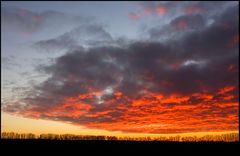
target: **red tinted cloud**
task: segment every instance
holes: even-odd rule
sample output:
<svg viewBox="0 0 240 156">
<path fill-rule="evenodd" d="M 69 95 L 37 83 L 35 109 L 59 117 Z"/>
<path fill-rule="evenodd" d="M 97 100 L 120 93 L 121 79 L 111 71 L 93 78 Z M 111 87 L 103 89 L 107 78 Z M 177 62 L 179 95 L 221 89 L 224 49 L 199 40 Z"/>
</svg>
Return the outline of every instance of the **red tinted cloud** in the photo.
<svg viewBox="0 0 240 156">
<path fill-rule="evenodd" d="M 230 65 L 229 65 L 227 70 L 232 73 L 236 73 L 238 70 L 236 65 L 232 64 Z"/>
<path fill-rule="evenodd" d="M 132 12 L 128 14 L 129 18 L 133 20 L 137 20 L 141 18 L 141 16 L 135 13 Z"/>
<path fill-rule="evenodd" d="M 28 15 L 28 11 L 23 9 L 21 9 L 20 11 L 19 9 L 19 14 L 20 16 L 24 16 Z"/>
<path fill-rule="evenodd" d="M 176 25 L 176 29 L 179 30 L 183 30 L 187 28 L 188 26 L 188 24 L 186 20 L 183 20 L 179 21 Z"/>
<path fill-rule="evenodd" d="M 165 15 L 167 12 L 168 11 L 166 7 L 160 6 L 156 8 L 156 13 L 161 16 Z"/>
<path fill-rule="evenodd" d="M 42 18 L 41 16 L 37 15 L 33 16 L 32 15 L 32 20 L 37 23 L 41 22 Z"/>
<path fill-rule="evenodd" d="M 205 10 L 197 6 L 185 6 L 187 7 L 183 8 L 183 12 L 187 14 L 195 14 L 204 13 L 205 11 Z"/>
<path fill-rule="evenodd" d="M 130 12 L 128 15 L 128 17 L 132 20 L 138 20 L 145 17 L 155 14 L 160 15 L 158 16 L 162 16 L 166 15 L 166 14 L 168 11 L 167 7 L 162 6 L 159 6 L 151 8 L 146 8 L 140 11 L 136 12 Z"/>
<path fill-rule="evenodd" d="M 235 34 L 237 35 L 232 36 L 232 38 L 230 38 L 226 45 L 228 48 L 233 48 L 238 45 L 239 45 L 239 34 Z"/>
<path fill-rule="evenodd" d="M 152 10 L 150 9 L 145 9 L 145 10 L 138 12 L 132 12 L 128 14 L 128 17 L 132 20 L 138 20 L 144 17 L 148 16 L 152 14 Z"/>
</svg>

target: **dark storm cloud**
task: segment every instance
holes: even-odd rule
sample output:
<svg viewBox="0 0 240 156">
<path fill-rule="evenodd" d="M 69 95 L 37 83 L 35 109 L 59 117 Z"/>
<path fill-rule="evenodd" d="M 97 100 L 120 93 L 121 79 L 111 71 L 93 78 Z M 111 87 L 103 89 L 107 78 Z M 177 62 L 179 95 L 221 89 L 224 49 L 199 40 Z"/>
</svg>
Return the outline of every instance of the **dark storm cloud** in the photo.
<svg viewBox="0 0 240 156">
<path fill-rule="evenodd" d="M 87 49 L 83 48 L 70 50 L 64 55 L 59 57 L 49 66 L 44 65 L 39 67 L 41 71 L 49 75 L 49 78 L 36 86 L 28 97 L 23 99 L 25 106 L 20 109 L 11 109 L 15 104 L 4 105 L 3 110 L 9 112 L 19 111 L 25 113 L 35 113 L 39 115 L 43 118 L 67 121 L 92 127 L 90 124 L 101 123 L 99 124 L 112 123 L 125 120 L 131 122 L 139 121 L 133 117 L 141 117 L 152 111 L 151 107 L 147 106 L 137 112 L 133 110 L 129 113 L 124 113 L 133 108 L 133 104 L 137 104 L 141 102 L 133 100 L 140 99 L 147 94 L 146 91 L 152 94 L 158 94 L 166 96 L 173 95 L 181 95 L 183 99 L 186 95 L 186 100 L 175 97 L 175 101 L 171 99 L 166 102 L 166 106 L 172 109 L 178 106 L 179 101 L 185 106 L 190 107 L 201 107 L 210 94 L 211 102 L 207 101 L 210 108 L 208 110 L 210 117 L 206 115 L 204 111 L 196 109 L 195 115 L 189 117 L 189 119 L 194 119 L 198 113 L 205 121 L 203 123 L 218 122 L 211 120 L 210 115 L 224 116 L 230 113 L 236 114 L 235 105 L 227 102 L 237 102 L 238 81 L 239 43 L 238 34 L 239 18 L 237 12 L 239 6 L 230 6 L 214 16 L 212 24 L 207 24 L 207 19 L 202 15 L 183 15 L 175 18 L 170 21 L 169 26 L 178 26 L 178 23 L 182 21 L 187 22 L 179 27 L 193 31 L 186 31 L 176 38 L 168 38 L 165 42 L 153 41 L 138 41 L 122 46 L 103 45 L 98 47 L 94 46 Z M 91 27 L 79 27 L 63 35 L 56 39 L 38 42 L 37 44 L 44 47 L 49 46 L 59 46 L 59 44 L 67 47 L 76 44 L 74 35 L 80 35 L 85 32 L 88 36 L 94 35 L 89 41 L 93 41 L 98 38 L 105 43 L 114 39 L 101 27 L 93 26 Z M 164 31 L 155 29 L 153 34 L 153 29 L 149 32 L 152 38 L 160 38 L 161 35 L 152 36 L 160 32 Z M 213 104 L 225 101 L 228 105 L 225 110 L 219 110 L 221 106 Z M 148 104 L 157 99 L 156 97 L 142 99 L 144 105 Z M 199 2 L 197 5 L 210 9 L 213 5 L 203 4 Z M 120 130 L 127 131 L 137 132 L 141 130 L 133 128 Z M 188 115 L 184 108 L 179 110 L 172 110 L 176 113 L 183 112 Z M 181 116 L 174 116 L 175 121 L 182 122 Z M 165 129 L 157 128 L 149 132 L 161 132 Z M 171 30 L 174 35 L 179 33 L 179 30 Z M 112 91 L 106 91 L 108 87 L 111 87 Z M 54 111 L 59 111 L 61 114 L 54 114 Z M 191 127 L 183 130 L 194 130 Z M 41 113 L 48 110 L 48 114 Z M 129 117 L 128 114 L 136 114 Z M 226 7 L 224 2 L 221 6 Z M 226 21 L 228 24 L 227 28 L 225 25 Z M 219 92 L 223 87 L 225 90 Z M 212 115 L 210 111 L 215 111 Z M 113 126 L 112 130 L 116 128 Z"/>
<path fill-rule="evenodd" d="M 186 26 L 186 29 L 198 29 L 204 26 L 204 21 L 202 16 L 200 15 L 188 15 L 190 16 L 185 15 L 183 16 L 177 17 L 177 18 L 172 21 L 171 21 L 170 25 L 171 25 L 176 28 L 174 29 L 179 29 L 183 30 Z"/>
<path fill-rule="evenodd" d="M 236 17 L 238 14 L 238 7 L 236 2 L 178 2 L 173 3 L 171 2 L 159 2 L 149 3 L 147 2 L 142 5 L 146 10 L 149 7 L 156 8 L 161 6 L 165 6 L 167 8 L 168 12 L 164 17 L 169 20 L 159 19 L 159 24 L 164 23 L 166 24 L 162 25 L 154 24 L 156 25 L 149 28 L 150 38 L 155 40 L 160 38 L 162 39 L 171 37 L 174 38 L 177 36 L 181 35 L 187 31 L 200 31 L 198 30 L 207 26 L 213 22 L 217 22 L 221 17 L 220 21 L 226 23 L 222 20 L 228 20 L 228 19 L 232 21 L 237 22 Z M 224 11 L 226 18 L 221 15 Z M 163 21 L 170 21 L 167 23 Z"/>
<path fill-rule="evenodd" d="M 198 31 L 203 28 L 206 24 L 206 22 L 203 17 L 202 15 L 182 15 L 172 20 L 169 24 L 165 25 L 162 27 L 154 27 L 149 30 L 150 38 L 155 39 L 153 40 L 160 39 L 166 37 L 175 37 L 182 34 L 182 33 L 186 33 L 186 31 Z"/>
</svg>

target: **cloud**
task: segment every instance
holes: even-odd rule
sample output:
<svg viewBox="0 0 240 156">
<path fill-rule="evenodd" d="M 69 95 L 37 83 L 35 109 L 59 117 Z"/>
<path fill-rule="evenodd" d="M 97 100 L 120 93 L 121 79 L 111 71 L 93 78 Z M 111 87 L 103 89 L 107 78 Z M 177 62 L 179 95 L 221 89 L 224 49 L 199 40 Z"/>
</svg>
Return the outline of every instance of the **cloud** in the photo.
<svg viewBox="0 0 240 156">
<path fill-rule="evenodd" d="M 170 20 L 167 26 L 176 27 L 176 31 L 172 28 L 171 32 L 174 37 L 169 37 L 163 42 L 158 40 L 161 36 L 153 36 L 149 30 L 151 40 L 133 41 L 121 46 L 114 46 L 107 41 L 115 40 L 101 27 L 82 27 L 74 29 L 55 39 L 54 43 L 49 40 L 41 43 L 57 46 L 62 45 L 76 45 L 74 34 L 86 33 L 87 37 L 93 35 L 89 41 L 95 41 L 97 35 L 104 42 L 98 46 L 91 46 L 71 49 L 66 53 L 56 58 L 52 64 L 39 66 L 39 70 L 50 77 L 40 84 L 34 86 L 32 91 L 28 93 L 26 97 L 15 103 L 5 103 L 2 109 L 6 112 L 22 115 L 26 117 L 65 121 L 91 128 L 103 129 L 113 131 L 152 133 L 170 133 L 183 132 L 238 130 L 238 98 L 239 50 L 237 34 L 239 25 L 236 13 L 238 6 L 230 6 L 212 17 L 213 23 L 207 25 L 207 18 L 197 13 L 184 14 Z M 204 9 L 212 7 L 201 3 Z M 230 23 L 227 29 L 221 23 Z M 184 20 L 187 24 L 177 25 Z M 163 30 L 154 29 L 159 33 Z M 69 36 L 74 40 L 68 40 Z M 231 46 L 225 46 L 232 42 Z M 180 36 L 178 31 L 182 31 Z"/>
<path fill-rule="evenodd" d="M 21 67 L 21 65 L 20 64 L 16 62 L 16 60 L 14 56 L 9 56 L 7 57 L 1 57 L 1 61 L 2 69 L 8 70 L 12 70 L 13 67 Z"/>
<path fill-rule="evenodd" d="M 158 15 L 162 16 L 166 14 L 168 9 L 166 7 L 160 6 L 156 8 L 156 11 Z"/>
<path fill-rule="evenodd" d="M 41 27 L 43 20 L 41 15 L 27 10 L 14 8 L 2 8 L 1 15 L 2 19 L 3 27 L 9 27 L 7 26 L 13 27 L 16 29 L 25 33 L 31 33 L 35 32 Z"/>
<path fill-rule="evenodd" d="M 92 25 L 82 25 L 78 26 L 67 32 L 55 38 L 46 40 L 42 40 L 35 43 L 33 46 L 43 51 L 51 51 L 63 49 L 75 48 L 75 47 L 79 48 L 79 46 L 100 46 L 106 44 L 106 41 L 109 45 L 109 43 L 113 43 L 113 40 L 111 36 L 103 27 L 99 25 L 95 25 L 91 24 Z"/>
<path fill-rule="evenodd" d="M 203 16 L 198 15 L 192 16 L 193 15 L 187 16 L 183 15 L 185 16 L 181 16 L 177 18 L 172 21 L 171 21 L 170 25 L 176 30 L 181 31 L 185 29 L 196 29 L 200 28 L 204 26 L 204 21 L 202 17 Z"/>
<path fill-rule="evenodd" d="M 133 20 L 137 20 L 150 16 L 155 15 L 159 16 L 163 16 L 167 14 L 168 12 L 168 7 L 164 5 L 159 5 L 152 7 L 147 7 L 145 6 L 142 8 L 143 9 L 136 12 L 130 12 L 128 15 L 129 19 Z"/>
<path fill-rule="evenodd" d="M 193 14 L 195 15 L 189 14 L 191 15 L 182 15 L 177 17 L 173 19 L 168 23 L 161 26 L 155 26 L 151 27 L 148 31 L 150 39 L 164 41 L 164 40 L 168 40 L 172 38 L 175 38 L 180 39 L 182 35 L 184 35 L 187 33 L 198 32 L 206 27 L 207 27 L 207 21 L 203 16 L 198 14 L 197 15 Z"/>
<path fill-rule="evenodd" d="M 30 39 L 31 42 L 33 42 L 32 47 L 37 49 L 38 51 L 52 53 L 56 52 L 65 51 L 72 48 L 77 48 L 91 46 L 100 46 L 108 44 L 114 44 L 119 43 L 119 40 L 113 40 L 111 34 L 105 30 L 105 27 L 99 24 L 96 24 L 96 20 L 92 17 L 89 17 L 73 15 L 56 11 L 45 11 L 37 13 L 26 9 L 4 7 L 2 10 L 2 20 L 3 38 L 6 40 L 10 38 L 10 40 L 23 40 Z"/>
<path fill-rule="evenodd" d="M 41 33 L 45 32 L 49 35 L 56 34 L 60 32 L 61 32 L 67 28 L 82 25 L 88 24 L 92 22 L 93 18 L 89 17 L 75 16 L 56 11 L 46 11 L 37 13 L 26 9 L 15 8 L 7 7 L 3 7 L 1 11 L 1 19 L 3 32 L 9 32 L 19 35 L 25 38 L 30 37 L 37 34 L 41 32 Z"/>
<path fill-rule="evenodd" d="M 164 8 L 166 9 L 168 13 L 173 14 L 179 13 L 179 15 L 186 14 L 209 14 L 213 13 L 220 12 L 226 8 L 227 8 L 230 6 L 238 5 L 237 4 L 237 2 L 228 2 L 224 1 L 218 2 L 213 1 L 211 2 L 203 2 L 199 1 L 189 2 L 177 2 L 179 1 L 172 2 L 164 1 L 166 2 L 160 1 L 162 2 L 140 2 L 140 5 L 143 9 L 148 8 L 156 9 L 157 8 Z M 216 7 L 217 6 L 219 7 Z"/>
</svg>

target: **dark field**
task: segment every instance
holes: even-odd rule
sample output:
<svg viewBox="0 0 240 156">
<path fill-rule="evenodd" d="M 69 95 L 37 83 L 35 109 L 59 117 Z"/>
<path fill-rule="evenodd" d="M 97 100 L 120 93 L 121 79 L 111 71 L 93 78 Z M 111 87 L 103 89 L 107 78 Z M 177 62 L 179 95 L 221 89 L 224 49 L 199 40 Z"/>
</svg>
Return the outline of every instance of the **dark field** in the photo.
<svg viewBox="0 0 240 156">
<path fill-rule="evenodd" d="M 9 153 L 14 152 L 26 152 L 30 150 L 38 153 L 47 152 L 67 152 L 65 153 L 72 152 L 86 152 L 90 154 L 93 153 L 109 153 L 116 154 L 123 153 L 127 151 L 131 153 L 141 152 L 148 153 L 158 153 L 160 154 L 164 152 L 171 153 L 185 152 L 189 153 L 194 152 L 200 153 L 211 152 L 218 153 L 227 152 L 228 154 L 238 152 L 239 146 L 239 142 L 228 142 L 230 143 L 222 142 L 170 142 L 150 141 L 152 142 L 146 141 L 120 141 L 98 140 L 54 140 L 24 139 L 26 140 L 18 139 L 1 139 L 1 151 L 5 151 Z"/>
</svg>

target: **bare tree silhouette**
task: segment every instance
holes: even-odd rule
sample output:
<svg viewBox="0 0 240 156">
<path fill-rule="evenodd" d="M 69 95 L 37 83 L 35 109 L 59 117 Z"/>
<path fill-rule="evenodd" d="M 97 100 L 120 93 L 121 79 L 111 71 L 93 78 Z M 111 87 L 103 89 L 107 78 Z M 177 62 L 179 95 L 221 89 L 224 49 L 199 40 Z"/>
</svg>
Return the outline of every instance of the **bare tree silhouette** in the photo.
<svg viewBox="0 0 240 156">
<path fill-rule="evenodd" d="M 36 135 L 32 133 L 20 133 L 22 134 L 11 132 L 2 132 L 1 135 L 1 139 L 38 139 L 59 140 L 107 140 L 112 141 L 116 140 L 133 141 L 157 141 L 178 142 L 211 142 L 215 141 L 228 142 L 235 142 L 239 141 L 239 134 L 237 133 L 232 133 L 217 135 L 207 135 L 199 137 L 195 136 L 179 136 L 181 135 L 173 136 L 168 136 L 170 137 L 164 136 L 154 137 L 154 138 L 149 136 L 145 137 L 134 137 L 126 136 L 122 137 L 112 136 L 105 136 L 101 135 L 97 136 L 91 135 L 84 135 L 64 134 L 54 134 L 48 133 L 50 134 L 44 134 Z"/>
</svg>

